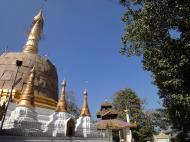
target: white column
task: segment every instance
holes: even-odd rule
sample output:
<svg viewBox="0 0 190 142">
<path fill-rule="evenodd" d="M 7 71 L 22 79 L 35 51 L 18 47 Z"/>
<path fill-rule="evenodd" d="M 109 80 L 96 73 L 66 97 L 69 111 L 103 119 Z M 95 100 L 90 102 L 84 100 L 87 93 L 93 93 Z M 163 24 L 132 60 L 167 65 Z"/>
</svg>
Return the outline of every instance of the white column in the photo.
<svg viewBox="0 0 190 142">
<path fill-rule="evenodd" d="M 131 142 L 132 138 L 132 134 L 130 128 L 127 128 L 126 131 L 126 140 L 127 142 Z M 125 111 L 126 113 L 126 119 L 129 124 L 130 122 L 130 120 L 127 108 Z"/>
</svg>

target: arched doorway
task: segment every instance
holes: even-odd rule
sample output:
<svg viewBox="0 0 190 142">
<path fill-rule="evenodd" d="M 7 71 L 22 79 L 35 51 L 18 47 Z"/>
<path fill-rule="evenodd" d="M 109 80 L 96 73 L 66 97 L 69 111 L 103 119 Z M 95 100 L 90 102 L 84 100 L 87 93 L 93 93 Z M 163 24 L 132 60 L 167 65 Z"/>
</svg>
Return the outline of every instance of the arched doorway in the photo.
<svg viewBox="0 0 190 142">
<path fill-rule="evenodd" d="M 75 128 L 75 123 L 73 119 L 71 119 L 73 118 L 69 119 L 67 123 L 67 127 L 66 136 L 70 137 L 74 136 L 75 130 L 74 132 Z"/>
<path fill-rule="evenodd" d="M 112 130 L 112 141 L 115 142 L 120 142 L 120 139 L 119 130 Z"/>
</svg>

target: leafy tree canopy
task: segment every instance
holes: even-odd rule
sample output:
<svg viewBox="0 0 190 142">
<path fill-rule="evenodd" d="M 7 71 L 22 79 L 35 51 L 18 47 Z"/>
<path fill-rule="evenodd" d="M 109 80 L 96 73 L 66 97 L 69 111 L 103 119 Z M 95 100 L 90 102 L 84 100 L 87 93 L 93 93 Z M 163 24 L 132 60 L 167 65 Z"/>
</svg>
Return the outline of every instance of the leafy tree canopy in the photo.
<svg viewBox="0 0 190 142">
<path fill-rule="evenodd" d="M 172 122 L 174 128 L 178 129 L 184 136 L 184 141 L 189 136 L 185 135 L 190 131 L 190 67 L 190 15 L 189 17 L 190 9 L 190 3 L 184 0 L 120 0 L 121 4 L 126 7 L 126 12 L 124 16 L 123 15 L 123 20 L 126 24 L 125 33 L 122 40 L 124 46 L 121 50 L 121 53 L 131 56 L 132 55 L 143 55 L 143 66 L 145 70 L 152 72 L 154 83 L 158 86 L 160 99 L 161 97 L 163 101 L 163 106 L 167 109 L 169 118 Z"/>
<path fill-rule="evenodd" d="M 157 133 L 157 134 L 161 132 L 161 131 L 166 133 L 170 133 L 172 131 L 171 127 L 171 123 L 169 119 L 168 118 L 167 110 L 163 109 L 159 108 L 161 109 L 151 110 L 146 112 L 149 116 L 154 126 L 154 128 Z"/>
</svg>

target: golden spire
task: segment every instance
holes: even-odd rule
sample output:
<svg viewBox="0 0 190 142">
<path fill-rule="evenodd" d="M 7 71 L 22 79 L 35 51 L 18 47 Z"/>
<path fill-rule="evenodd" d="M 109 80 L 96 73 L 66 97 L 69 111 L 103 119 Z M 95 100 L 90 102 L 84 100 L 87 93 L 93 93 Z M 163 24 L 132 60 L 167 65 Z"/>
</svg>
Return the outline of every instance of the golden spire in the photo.
<svg viewBox="0 0 190 142">
<path fill-rule="evenodd" d="M 19 103 L 17 104 L 20 106 L 34 107 L 34 88 L 33 90 L 34 86 L 35 70 L 35 68 L 33 67 L 30 74 L 27 82 L 26 87 L 23 93 L 21 94 Z"/>
<path fill-rule="evenodd" d="M 38 52 L 38 44 L 41 37 L 41 32 L 42 34 L 44 20 L 43 19 L 42 10 L 40 10 L 38 14 L 34 17 L 31 29 L 29 33 L 28 39 L 24 47 L 24 48 L 23 52 L 28 53 L 32 53 L 37 54 Z"/>
<path fill-rule="evenodd" d="M 80 115 L 81 116 L 91 116 L 88 105 L 87 98 L 88 92 L 87 94 L 87 90 L 86 87 L 83 93 L 84 97 L 82 109 Z"/>
<path fill-rule="evenodd" d="M 59 100 L 57 105 L 56 112 L 67 112 L 67 105 L 65 97 L 66 93 L 65 94 L 66 83 L 65 79 L 62 83 L 62 93 Z"/>
</svg>

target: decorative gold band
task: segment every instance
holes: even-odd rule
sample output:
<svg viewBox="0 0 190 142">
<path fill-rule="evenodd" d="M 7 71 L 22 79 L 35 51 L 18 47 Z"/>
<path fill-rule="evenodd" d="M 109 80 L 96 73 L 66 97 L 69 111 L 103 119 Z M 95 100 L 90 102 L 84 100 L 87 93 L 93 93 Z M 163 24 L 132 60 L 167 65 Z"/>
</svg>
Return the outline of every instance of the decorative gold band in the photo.
<svg viewBox="0 0 190 142">
<path fill-rule="evenodd" d="M 43 96 L 35 95 L 35 99 L 34 97 L 35 102 L 35 106 L 38 107 L 44 108 L 51 109 L 55 110 L 57 105 L 57 101 L 54 100 L 50 98 Z M 11 91 L 10 89 L 0 89 L 0 99 L 1 105 L 4 101 L 8 100 L 8 97 Z M 13 90 L 12 93 L 12 101 L 16 103 L 18 103 L 20 98 L 21 92 L 17 91 L 18 90 Z"/>
</svg>

